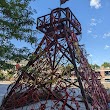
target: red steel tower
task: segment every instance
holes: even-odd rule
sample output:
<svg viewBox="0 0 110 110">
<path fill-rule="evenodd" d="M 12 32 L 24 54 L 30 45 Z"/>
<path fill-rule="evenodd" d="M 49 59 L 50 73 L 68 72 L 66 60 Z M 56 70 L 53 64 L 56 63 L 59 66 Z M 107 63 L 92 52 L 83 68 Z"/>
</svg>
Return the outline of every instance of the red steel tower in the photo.
<svg viewBox="0 0 110 110">
<path fill-rule="evenodd" d="M 33 55 L 31 59 L 26 66 L 26 67 L 21 70 L 19 70 L 19 75 L 20 75 L 18 79 L 14 84 L 9 87 L 9 90 L 8 95 L 6 95 L 3 101 L 1 106 L 3 110 L 10 110 L 15 108 L 26 107 L 30 107 L 31 104 L 31 110 L 37 109 L 40 110 L 82 110 L 81 107 L 83 107 L 83 110 L 87 109 L 88 110 L 107 110 L 108 108 L 107 99 L 107 95 L 106 91 L 103 86 L 98 79 L 100 76 L 100 74 L 96 74 L 91 68 L 87 60 L 87 54 L 85 50 L 84 49 L 83 45 L 80 45 L 78 39 L 80 38 L 81 30 L 81 25 L 80 23 L 75 16 L 71 11 L 69 8 L 57 8 L 53 10 L 52 9 L 51 13 L 40 17 L 37 20 L 37 29 L 43 33 L 44 33 L 44 37 L 41 40 Z M 70 67 L 68 70 L 64 68 L 71 64 L 71 69 Z M 79 95 L 76 90 L 80 90 Z"/>
</svg>

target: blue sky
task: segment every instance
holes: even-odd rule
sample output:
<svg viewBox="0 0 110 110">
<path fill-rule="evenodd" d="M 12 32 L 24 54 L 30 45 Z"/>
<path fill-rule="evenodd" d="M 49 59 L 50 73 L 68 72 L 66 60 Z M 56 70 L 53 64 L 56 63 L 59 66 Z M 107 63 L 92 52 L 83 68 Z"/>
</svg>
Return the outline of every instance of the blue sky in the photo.
<svg viewBox="0 0 110 110">
<path fill-rule="evenodd" d="M 61 7 L 69 7 L 78 19 L 80 22 L 82 26 L 82 38 L 80 42 L 80 44 L 85 44 L 85 48 L 88 54 L 91 54 L 88 57 L 90 63 L 95 64 L 95 63 L 100 65 L 104 62 L 110 62 L 110 25 L 110 13 L 109 15 L 110 7 L 110 0 L 69 0 L 69 1 L 62 5 Z M 33 16 L 36 21 L 37 17 L 50 13 L 50 9 L 52 9 L 56 8 L 60 6 L 60 0 L 37 0 L 29 4 L 33 7 L 32 8 L 37 10 L 37 14 L 36 14 Z M 37 34 L 36 36 L 38 37 L 42 35 Z M 19 42 L 15 45 L 19 45 L 21 43 Z M 30 45 L 26 44 L 24 45 L 28 46 Z"/>
</svg>

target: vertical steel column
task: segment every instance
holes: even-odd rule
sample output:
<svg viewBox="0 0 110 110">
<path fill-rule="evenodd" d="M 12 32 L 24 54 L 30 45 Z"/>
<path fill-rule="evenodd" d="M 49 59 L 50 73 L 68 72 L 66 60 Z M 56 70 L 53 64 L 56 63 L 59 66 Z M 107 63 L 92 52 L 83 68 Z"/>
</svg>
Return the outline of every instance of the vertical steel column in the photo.
<svg viewBox="0 0 110 110">
<path fill-rule="evenodd" d="M 85 105 L 86 109 L 89 110 L 90 110 L 86 96 L 84 90 L 80 76 L 80 73 L 78 71 L 75 60 L 75 55 L 74 50 L 71 49 L 70 44 L 68 41 L 68 34 L 65 28 L 65 33 L 68 46 L 70 54 L 72 61 L 73 66 L 74 64 L 74 69 L 77 77 L 80 88 L 81 92 Z M 74 48 L 74 47 L 73 46 L 73 48 Z"/>
</svg>

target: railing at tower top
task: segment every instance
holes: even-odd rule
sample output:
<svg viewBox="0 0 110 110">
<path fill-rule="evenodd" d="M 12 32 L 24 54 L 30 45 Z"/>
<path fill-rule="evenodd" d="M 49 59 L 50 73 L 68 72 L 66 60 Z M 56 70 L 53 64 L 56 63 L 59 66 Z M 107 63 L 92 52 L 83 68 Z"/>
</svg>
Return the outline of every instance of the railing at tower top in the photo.
<svg viewBox="0 0 110 110">
<path fill-rule="evenodd" d="M 82 28 L 81 30 L 81 25 L 80 23 L 72 12 L 69 8 L 57 8 L 55 9 L 49 14 L 42 16 L 37 19 L 37 26 L 36 28 L 42 32 L 45 33 L 47 33 L 53 30 L 54 27 L 56 26 L 56 27 L 61 29 L 63 24 L 65 25 L 73 31 L 73 29 L 76 35 L 80 35 L 81 33 Z"/>
</svg>

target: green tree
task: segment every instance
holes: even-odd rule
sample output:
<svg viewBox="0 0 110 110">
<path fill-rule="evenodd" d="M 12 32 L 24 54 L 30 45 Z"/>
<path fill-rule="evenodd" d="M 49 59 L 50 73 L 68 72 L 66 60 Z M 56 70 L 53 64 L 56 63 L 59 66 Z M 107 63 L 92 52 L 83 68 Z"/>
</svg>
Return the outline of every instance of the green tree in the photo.
<svg viewBox="0 0 110 110">
<path fill-rule="evenodd" d="M 7 69 L 12 68 L 13 65 L 12 65 L 6 62 L 12 61 L 17 61 L 17 62 L 26 58 L 27 58 L 28 52 L 29 54 L 29 49 L 25 47 L 21 48 L 16 48 L 14 44 L 10 41 L 13 39 L 14 39 L 26 42 L 31 44 L 31 45 L 35 43 L 36 42 L 36 38 L 35 35 L 36 31 L 33 28 L 33 27 L 35 23 L 34 21 L 35 21 L 32 16 L 35 12 L 35 10 L 31 10 L 33 9 L 29 6 L 32 0 L 0 0 L 0 69 Z"/>
<path fill-rule="evenodd" d="M 0 71 L 0 80 L 4 80 L 5 78 L 4 74 Z"/>
<path fill-rule="evenodd" d="M 106 62 L 105 62 L 100 66 L 103 66 L 105 68 L 110 67 L 110 63 Z"/>
<path fill-rule="evenodd" d="M 94 69 L 99 69 L 101 67 L 99 65 L 95 64 L 91 64 L 91 68 Z"/>
<path fill-rule="evenodd" d="M 71 71 L 73 71 L 73 67 L 74 69 L 73 65 L 69 64 L 65 66 L 63 66 L 61 70 L 62 70 L 63 75 L 71 75 Z"/>
</svg>

